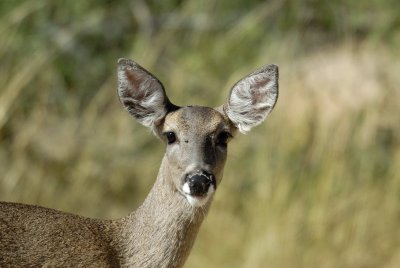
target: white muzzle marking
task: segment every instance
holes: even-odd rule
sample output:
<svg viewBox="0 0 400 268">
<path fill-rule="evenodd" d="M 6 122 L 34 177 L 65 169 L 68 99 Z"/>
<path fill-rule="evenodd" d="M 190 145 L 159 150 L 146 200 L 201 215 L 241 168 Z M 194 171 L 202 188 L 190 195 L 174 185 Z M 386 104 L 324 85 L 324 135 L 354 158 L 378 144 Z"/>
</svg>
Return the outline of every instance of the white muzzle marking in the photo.
<svg viewBox="0 0 400 268">
<path fill-rule="evenodd" d="M 190 188 L 188 182 L 185 182 L 182 188 L 184 195 L 189 203 L 193 206 L 196 207 L 200 207 L 205 205 L 210 199 L 210 198 L 215 191 L 215 186 L 212 184 L 210 185 L 206 194 L 207 195 L 201 196 L 193 196 L 191 193 Z"/>
</svg>

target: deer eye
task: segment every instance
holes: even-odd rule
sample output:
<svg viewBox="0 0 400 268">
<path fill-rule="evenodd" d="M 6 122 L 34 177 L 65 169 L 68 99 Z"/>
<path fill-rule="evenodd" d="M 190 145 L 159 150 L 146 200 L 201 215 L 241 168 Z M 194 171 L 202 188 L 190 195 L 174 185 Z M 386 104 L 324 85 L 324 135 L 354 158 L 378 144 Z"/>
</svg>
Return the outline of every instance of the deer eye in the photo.
<svg viewBox="0 0 400 268">
<path fill-rule="evenodd" d="M 176 140 L 176 136 L 174 132 L 168 131 L 170 132 L 166 132 L 162 134 L 166 137 L 168 145 L 169 144 L 173 144 Z"/>
<path fill-rule="evenodd" d="M 229 140 L 232 136 L 229 132 L 224 131 L 220 133 L 217 137 L 217 142 L 216 140 L 217 145 L 219 145 L 225 147 L 226 147 Z"/>
</svg>

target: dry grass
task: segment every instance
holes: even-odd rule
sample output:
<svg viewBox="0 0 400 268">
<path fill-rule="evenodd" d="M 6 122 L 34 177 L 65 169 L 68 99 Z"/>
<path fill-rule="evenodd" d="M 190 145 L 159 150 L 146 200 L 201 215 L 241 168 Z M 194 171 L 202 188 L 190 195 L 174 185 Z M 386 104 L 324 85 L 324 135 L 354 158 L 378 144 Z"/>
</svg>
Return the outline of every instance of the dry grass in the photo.
<svg viewBox="0 0 400 268">
<path fill-rule="evenodd" d="M 232 146 L 232 157 L 228 165 L 224 181 L 189 263 L 190 267 L 397 267 L 400 256 L 399 206 L 400 174 L 399 112 L 396 103 L 400 92 L 395 86 L 399 77 L 394 72 L 400 66 L 385 51 L 363 47 L 356 50 L 347 44 L 338 48 L 324 50 L 306 57 L 293 64 L 281 62 L 281 93 L 278 106 L 267 123 Z"/>
<path fill-rule="evenodd" d="M 138 0 L 126 6 L 75 6 L 71 4 L 68 9 L 42 1 L 26 1 L 14 7 L 0 18 L 0 187 L 0 199 L 43 205 L 92 217 L 113 218 L 125 215 L 142 201 L 153 183 L 163 151 L 161 144 L 121 108 L 115 94 L 115 62 L 118 57 L 132 57 L 152 71 L 163 81 L 172 100 L 179 104 L 217 105 L 224 101 L 230 86 L 242 76 L 265 63 L 280 64 L 280 97 L 276 109 L 265 123 L 250 133 L 232 142 L 224 178 L 209 215 L 202 228 L 186 267 L 397 267 L 400 260 L 400 115 L 398 106 L 400 78 L 398 74 L 400 67 L 399 54 L 389 45 L 382 45 L 372 39 L 361 42 L 347 39 L 309 51 L 302 48 L 301 39 L 296 33 L 273 40 L 258 27 L 275 12 L 283 9 L 277 0 L 244 11 L 234 20 L 227 19 L 230 27 L 219 32 L 201 16 L 207 16 L 218 25 L 212 14 L 213 1 L 200 8 L 196 1 L 189 1 L 176 12 L 166 16 L 162 31 L 150 23 L 155 11 Z M 106 36 L 102 29 L 118 22 L 118 27 Z M 117 38 L 119 26 L 127 32 L 125 38 Z M 181 25 L 191 25 L 196 29 L 183 32 Z M 73 21 L 65 17 L 60 10 L 74 17 Z M 197 19 L 193 25 L 186 21 L 193 16 Z"/>
</svg>

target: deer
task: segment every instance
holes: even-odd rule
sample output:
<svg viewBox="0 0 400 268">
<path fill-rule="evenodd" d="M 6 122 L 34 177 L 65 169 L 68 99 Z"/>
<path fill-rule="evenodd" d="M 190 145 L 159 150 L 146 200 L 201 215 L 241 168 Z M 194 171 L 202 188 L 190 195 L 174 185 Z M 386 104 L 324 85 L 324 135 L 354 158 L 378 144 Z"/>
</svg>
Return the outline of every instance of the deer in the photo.
<svg viewBox="0 0 400 268">
<path fill-rule="evenodd" d="M 107 220 L 89 218 L 39 206 L 8 202 L 0 202 L 0 267 L 182 267 L 189 255 L 201 225 L 208 212 L 215 193 L 221 182 L 227 155 L 228 144 L 237 133 L 247 133 L 250 129 L 264 121 L 276 104 L 278 96 L 278 67 L 272 64 L 267 65 L 244 77 L 233 86 L 225 103 L 215 108 L 199 106 L 178 106 L 170 102 L 163 85 L 155 76 L 132 60 L 123 58 L 118 60 L 117 69 L 117 92 L 122 106 L 140 123 L 149 128 L 156 137 L 165 143 L 166 149 L 154 184 L 144 201 L 137 209 L 121 219 Z"/>
</svg>

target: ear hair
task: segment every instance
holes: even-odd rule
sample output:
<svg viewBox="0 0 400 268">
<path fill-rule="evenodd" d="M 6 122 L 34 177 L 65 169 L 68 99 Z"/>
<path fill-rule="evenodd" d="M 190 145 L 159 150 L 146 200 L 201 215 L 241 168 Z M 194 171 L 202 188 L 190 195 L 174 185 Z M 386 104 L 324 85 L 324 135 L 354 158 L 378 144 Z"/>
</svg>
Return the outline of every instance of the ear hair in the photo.
<svg viewBox="0 0 400 268">
<path fill-rule="evenodd" d="M 175 108 L 177 107 L 170 102 L 160 81 L 154 76 L 138 64 L 131 60 L 122 58 L 118 60 L 118 92 L 119 98 L 125 109 L 138 120 L 142 124 L 153 129 L 160 120 L 171 110 L 177 109 Z"/>
<path fill-rule="evenodd" d="M 267 65 L 242 79 L 235 84 L 231 90 L 227 103 L 224 106 L 224 110 L 227 116 L 242 133 L 246 133 L 253 127 L 263 122 L 269 113 L 271 112 L 275 105 L 278 97 L 278 66 L 274 65 Z"/>
</svg>

